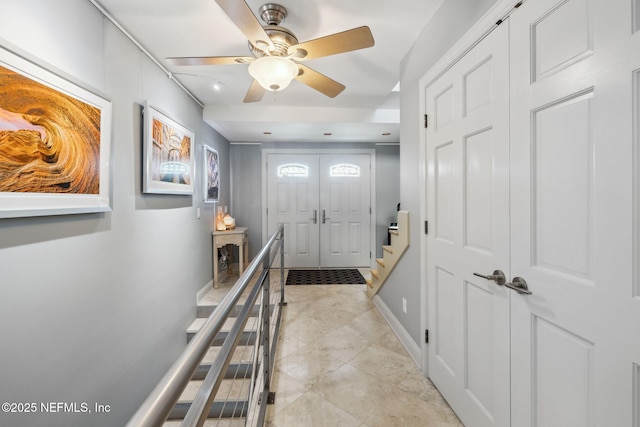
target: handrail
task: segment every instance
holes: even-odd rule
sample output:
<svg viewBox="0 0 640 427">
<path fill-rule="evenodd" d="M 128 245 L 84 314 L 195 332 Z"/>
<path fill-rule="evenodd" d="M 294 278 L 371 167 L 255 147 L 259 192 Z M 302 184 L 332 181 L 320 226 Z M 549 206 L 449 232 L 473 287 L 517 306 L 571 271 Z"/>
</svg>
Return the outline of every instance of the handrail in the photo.
<svg viewBox="0 0 640 427">
<path fill-rule="evenodd" d="M 201 362 L 235 306 L 259 268 L 265 268 L 251 293 L 245 308 L 250 307 L 255 301 L 265 276 L 268 290 L 270 258 L 273 249 L 280 250 L 281 274 L 281 302 L 284 302 L 283 272 L 283 225 L 279 225 L 268 241 L 206 321 L 181 354 L 127 424 L 127 427 L 156 427 L 163 424 Z M 242 321 L 240 316 L 224 343 L 222 351 L 215 360 L 202 386 L 207 385 L 206 390 L 200 389 L 187 415 L 189 422 L 185 419 L 182 425 L 200 425 L 206 417 L 206 412 L 212 401 L 220 381 L 221 373 L 228 364 L 248 316 L 248 308 Z M 214 370 L 219 378 L 214 378 Z"/>
</svg>

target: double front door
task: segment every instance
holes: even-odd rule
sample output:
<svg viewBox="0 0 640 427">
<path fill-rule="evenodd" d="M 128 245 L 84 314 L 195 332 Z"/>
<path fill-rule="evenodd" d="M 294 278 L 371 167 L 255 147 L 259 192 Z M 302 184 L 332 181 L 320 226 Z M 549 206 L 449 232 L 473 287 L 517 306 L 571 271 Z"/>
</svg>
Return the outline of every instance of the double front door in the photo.
<svg viewBox="0 0 640 427">
<path fill-rule="evenodd" d="M 285 240 L 285 267 L 290 268 L 347 267 L 366 267 L 370 265 L 371 219 L 371 158 L 369 154 L 267 154 L 267 223 L 269 236 L 279 224 L 284 224 Z"/>
<path fill-rule="evenodd" d="M 528 0 L 457 63 L 427 87 L 426 100 L 429 124 L 426 134 L 428 159 L 427 200 L 429 225 L 427 264 L 429 285 L 429 375 L 466 426 L 640 426 L 640 288 L 639 282 L 640 214 L 640 147 L 640 24 L 637 3 L 624 0 Z"/>
</svg>

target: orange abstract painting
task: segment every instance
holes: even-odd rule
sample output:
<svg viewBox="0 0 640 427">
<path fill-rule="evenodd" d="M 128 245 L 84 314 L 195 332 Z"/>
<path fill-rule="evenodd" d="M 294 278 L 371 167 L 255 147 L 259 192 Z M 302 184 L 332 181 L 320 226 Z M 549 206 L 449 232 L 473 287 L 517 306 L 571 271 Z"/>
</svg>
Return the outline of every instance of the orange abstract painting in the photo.
<svg viewBox="0 0 640 427">
<path fill-rule="evenodd" d="M 43 193 L 64 193 L 96 195 L 100 193 L 100 162 L 101 110 L 80 100 L 0 65 L 0 192 Z"/>
</svg>

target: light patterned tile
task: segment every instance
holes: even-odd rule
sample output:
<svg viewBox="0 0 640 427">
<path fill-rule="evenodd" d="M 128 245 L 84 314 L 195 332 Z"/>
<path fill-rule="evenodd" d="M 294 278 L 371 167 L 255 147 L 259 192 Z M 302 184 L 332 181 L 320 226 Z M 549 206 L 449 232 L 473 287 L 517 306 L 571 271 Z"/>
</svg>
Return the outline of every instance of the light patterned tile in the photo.
<svg viewBox="0 0 640 427">
<path fill-rule="evenodd" d="M 272 390 L 276 390 L 276 395 L 274 403 L 267 406 L 267 410 L 266 419 L 272 419 L 279 412 L 308 391 L 308 387 L 282 371 L 276 371 L 273 376 L 271 386 Z"/>
<path fill-rule="evenodd" d="M 362 423 L 346 412 L 339 408 L 312 391 L 305 393 L 276 414 L 278 415 L 265 423 L 266 427 L 291 427 L 314 426 L 326 426 L 357 427 Z"/>
<path fill-rule="evenodd" d="M 430 404 L 442 420 L 455 424 L 459 422 L 458 418 L 432 382 L 427 378 L 415 367 L 399 384 L 398 388 Z"/>
<path fill-rule="evenodd" d="M 348 362 L 370 345 L 369 341 L 359 337 L 358 335 L 354 334 L 352 330 L 346 327 L 340 327 L 322 337 L 310 345 L 321 351 L 328 352 L 333 356 L 345 362 Z"/>
<path fill-rule="evenodd" d="M 319 351 L 311 346 L 309 346 L 294 352 L 280 359 L 277 364 L 276 369 L 286 373 L 298 381 L 308 386 L 315 384 L 321 379 L 334 371 L 345 363 L 328 352 Z"/>
<path fill-rule="evenodd" d="M 413 361 L 409 358 L 375 345 L 371 345 L 361 352 L 349 362 L 350 365 L 365 372 L 375 376 L 381 381 L 387 383 L 396 385 L 400 383 L 412 369 Z"/>
<path fill-rule="evenodd" d="M 462 425 L 432 383 L 424 377 L 384 319 L 366 295 L 364 286 L 315 286 L 286 286 L 288 304 L 284 315 L 280 342 L 284 347 L 277 352 L 275 381 L 276 403 L 269 408 L 267 414 L 267 426 L 291 427 L 308 426 L 412 427 L 458 427 Z M 278 388 L 283 389 L 280 397 Z"/>
<path fill-rule="evenodd" d="M 395 352 L 401 355 L 409 357 L 407 351 L 393 331 L 389 331 L 377 340 L 375 344 L 379 346 Z"/>
<path fill-rule="evenodd" d="M 408 393 L 399 391 L 388 399 L 382 401 L 364 422 L 367 426 L 374 427 L 455 427 L 462 427 L 462 424 L 457 421 L 451 422 L 442 418 L 432 406 Z"/>
<path fill-rule="evenodd" d="M 376 378 L 349 365 L 345 365 L 324 378 L 310 389 L 315 392 L 327 400 L 350 414 L 360 420 L 366 419 L 373 410 L 385 399 L 394 394 L 393 390 L 382 383 Z"/>
</svg>

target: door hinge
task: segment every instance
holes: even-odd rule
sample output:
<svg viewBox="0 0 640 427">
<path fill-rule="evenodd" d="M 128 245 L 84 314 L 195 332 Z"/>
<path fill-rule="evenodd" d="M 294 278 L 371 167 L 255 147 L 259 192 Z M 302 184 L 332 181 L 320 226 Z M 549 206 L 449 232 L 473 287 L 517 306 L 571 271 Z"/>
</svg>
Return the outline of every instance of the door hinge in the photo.
<svg viewBox="0 0 640 427">
<path fill-rule="evenodd" d="M 428 234 L 428 221 L 425 220 L 424 223 L 424 233 L 427 234 Z"/>
<path fill-rule="evenodd" d="M 370 260 L 372 257 L 372 253 L 370 250 L 369 256 Z"/>
<path fill-rule="evenodd" d="M 424 114 L 424 128 L 428 128 L 428 115 L 426 114 Z"/>
<path fill-rule="evenodd" d="M 429 342 L 429 332 L 427 328 L 425 331 L 425 343 L 428 344 Z"/>
</svg>

